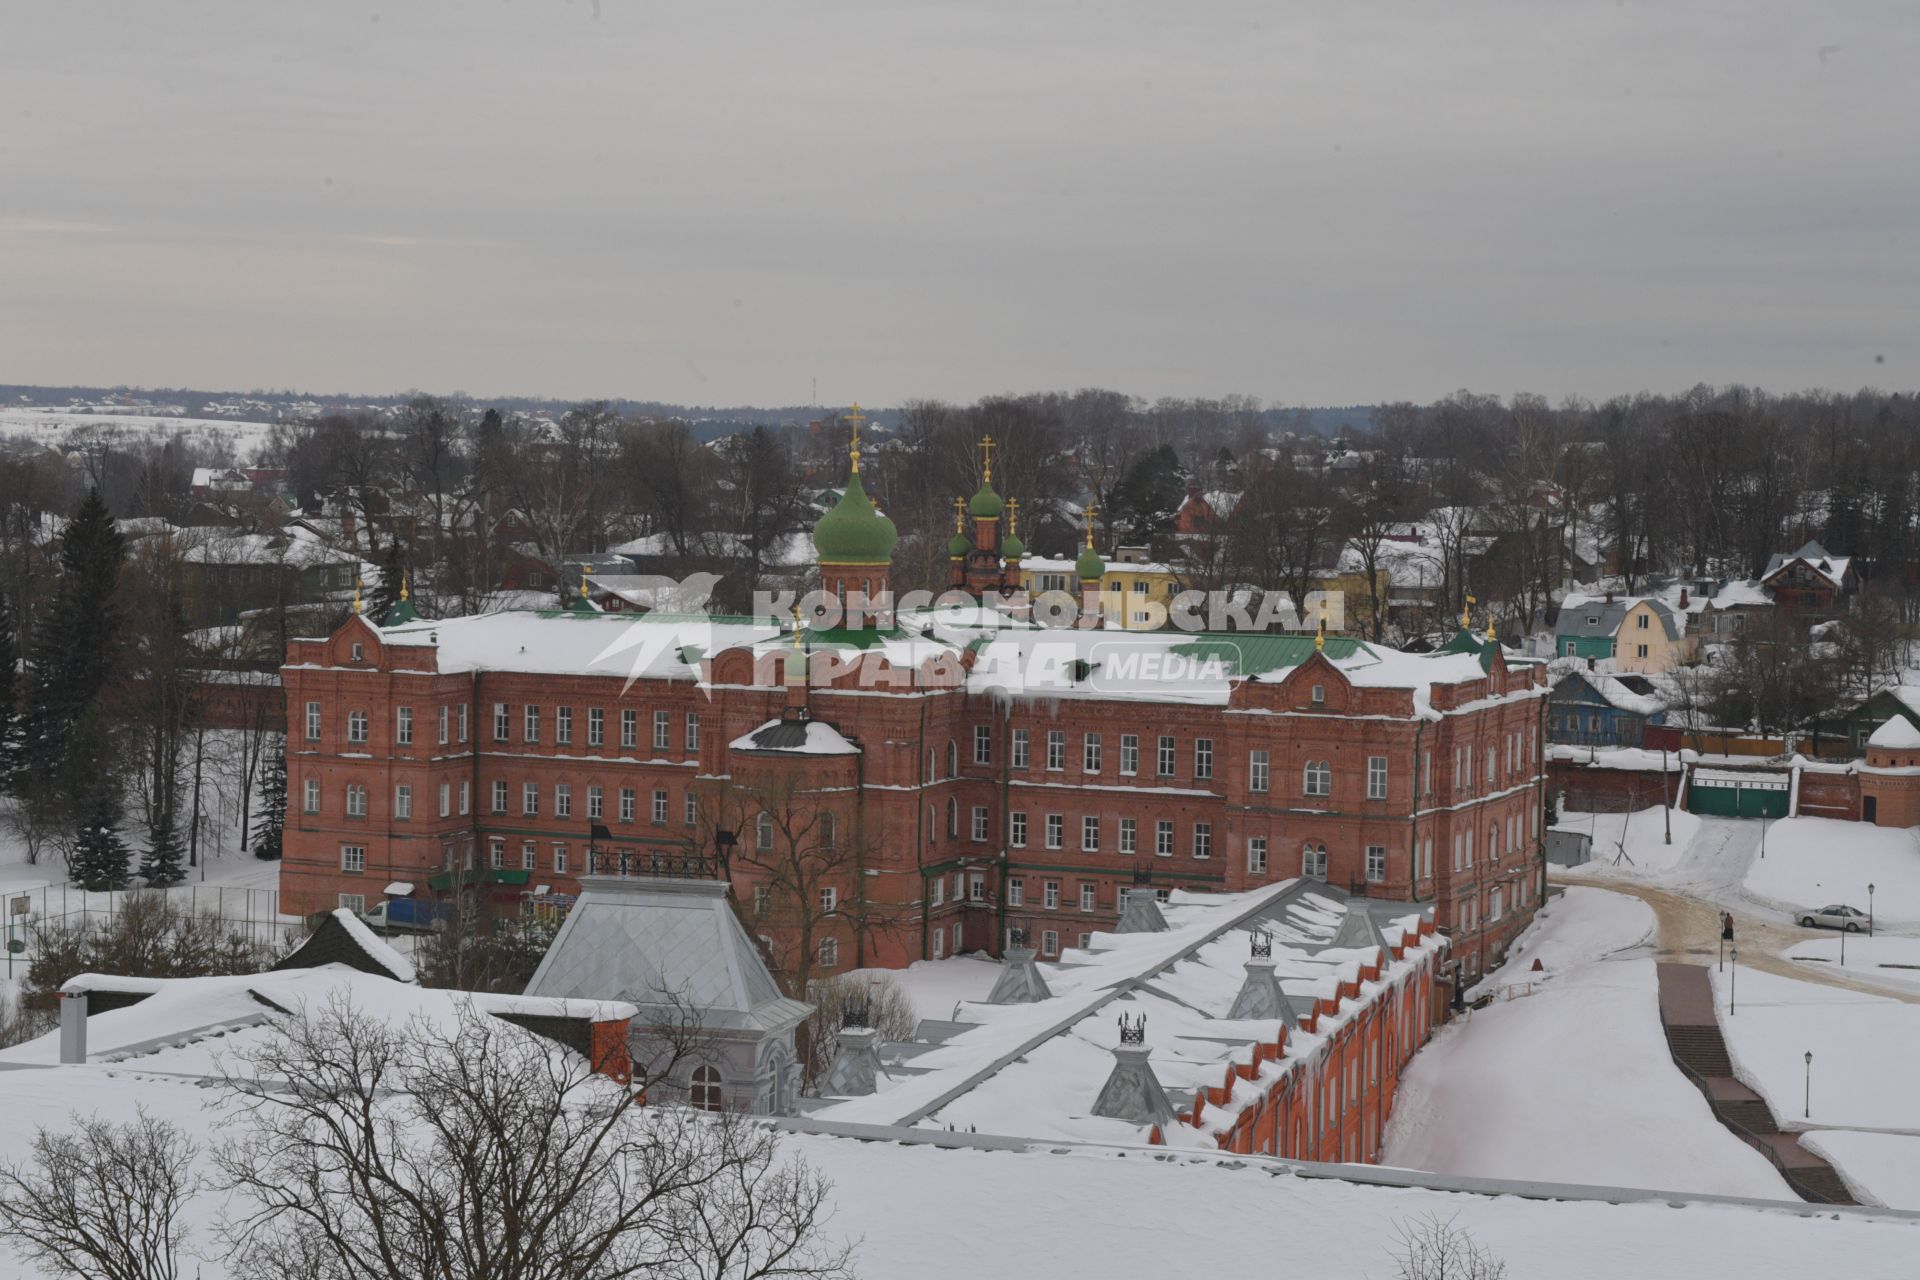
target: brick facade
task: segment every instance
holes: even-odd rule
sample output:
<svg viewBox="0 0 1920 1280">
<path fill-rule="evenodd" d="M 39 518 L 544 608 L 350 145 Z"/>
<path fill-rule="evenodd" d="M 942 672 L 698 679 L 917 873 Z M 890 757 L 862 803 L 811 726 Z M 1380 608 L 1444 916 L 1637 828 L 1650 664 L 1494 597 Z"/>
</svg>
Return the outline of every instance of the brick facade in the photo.
<svg viewBox="0 0 1920 1280">
<path fill-rule="evenodd" d="M 1490 657 L 1480 678 L 1414 689 L 1356 685 L 1327 655 L 1313 654 L 1280 678 L 1234 680 L 1225 705 L 1104 696 L 1012 697 L 967 691 L 968 653 L 892 669 L 878 653 L 835 670 L 817 653 L 797 701 L 859 749 L 842 757 L 762 753 L 730 746 L 790 706 L 779 650 L 739 645 L 697 659 L 698 680 L 441 667 L 435 628 L 483 624 L 480 618 L 385 631 L 356 616 L 328 638 L 292 642 L 286 667 L 289 793 L 282 884 L 288 911 L 331 909 L 353 894 L 373 906 L 391 880 L 425 887 L 450 867 L 475 867 L 506 905 L 536 887 L 575 893 L 595 821 L 613 833 L 601 855 L 713 853 L 715 831 L 736 829 L 743 846 L 759 834 L 743 800 L 783 787 L 833 818 L 837 839 L 861 846 L 836 889 L 842 909 L 806 924 L 815 973 L 979 950 L 997 954 L 1011 926 L 1064 949 L 1116 920 L 1119 890 L 1143 872 L 1154 886 L 1230 891 L 1308 873 L 1383 898 L 1436 903 L 1455 955 L 1471 973 L 1489 966 L 1530 917 L 1544 883 L 1540 816 L 1545 669 Z M 760 880 L 736 855 L 732 878 L 751 927 Z M 557 626 L 629 626 L 602 619 L 546 616 Z M 1325 794 L 1309 794 L 1308 763 L 1325 764 Z M 755 930 L 790 949 L 783 923 Z M 1266 787 L 1259 789 L 1255 751 L 1266 753 Z M 1170 767 L 1162 771 L 1161 739 L 1171 739 Z"/>
</svg>

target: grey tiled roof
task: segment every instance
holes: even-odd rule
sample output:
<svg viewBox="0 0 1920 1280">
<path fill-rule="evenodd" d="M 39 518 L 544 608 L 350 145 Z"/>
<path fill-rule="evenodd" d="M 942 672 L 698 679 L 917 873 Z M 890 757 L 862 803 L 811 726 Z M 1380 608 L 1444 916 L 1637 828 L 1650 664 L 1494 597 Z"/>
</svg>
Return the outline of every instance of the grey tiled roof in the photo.
<svg viewBox="0 0 1920 1280">
<path fill-rule="evenodd" d="M 699 1013 L 703 1027 L 715 1030 L 773 1030 L 805 1019 L 809 1006 L 781 995 L 754 946 L 728 905 L 723 882 L 647 877 L 583 876 L 581 893 L 526 990 L 528 996 L 624 999 L 647 1009 L 683 1002 Z"/>
</svg>

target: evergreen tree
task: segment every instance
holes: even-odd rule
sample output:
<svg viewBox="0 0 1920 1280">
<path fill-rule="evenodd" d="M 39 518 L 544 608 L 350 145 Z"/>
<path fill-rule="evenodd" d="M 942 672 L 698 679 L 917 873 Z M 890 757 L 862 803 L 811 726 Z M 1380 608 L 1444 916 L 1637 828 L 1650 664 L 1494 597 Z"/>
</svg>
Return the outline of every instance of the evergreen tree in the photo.
<svg viewBox="0 0 1920 1280">
<path fill-rule="evenodd" d="M 405 549 L 396 538 L 390 541 L 380 561 L 380 579 L 364 602 L 364 615 L 376 625 L 382 624 L 398 600 L 404 575 L 407 571 L 407 558 Z"/>
<path fill-rule="evenodd" d="M 54 597 L 36 627 L 30 658 L 26 701 L 21 713 L 23 763 L 35 783 L 45 783 L 63 770 L 75 727 L 94 705 L 113 672 L 119 628 L 116 592 L 125 552 L 124 540 L 97 490 L 92 488 L 64 529 L 60 573 Z"/>
<path fill-rule="evenodd" d="M 130 881 L 129 868 L 130 852 L 117 830 L 122 815 L 117 784 L 111 779 L 101 778 L 82 809 L 83 821 L 69 860 L 70 876 L 76 885 L 91 892 L 125 888 Z"/>
<path fill-rule="evenodd" d="M 150 887 L 167 887 L 180 883 L 185 877 L 186 848 L 176 828 L 172 803 L 167 803 L 151 832 L 149 847 L 140 864 L 139 873 Z"/>
<path fill-rule="evenodd" d="M 274 743 L 269 744 L 266 755 L 266 771 L 261 785 L 260 810 L 252 832 L 253 855 L 262 860 L 277 860 L 281 858 L 287 795 L 286 747 L 284 735 L 280 735 Z"/>
<path fill-rule="evenodd" d="M 17 654 L 12 616 L 4 595 L 0 595 L 0 792 L 12 791 L 16 771 L 20 762 L 19 739 L 20 726 L 16 712 Z"/>
</svg>

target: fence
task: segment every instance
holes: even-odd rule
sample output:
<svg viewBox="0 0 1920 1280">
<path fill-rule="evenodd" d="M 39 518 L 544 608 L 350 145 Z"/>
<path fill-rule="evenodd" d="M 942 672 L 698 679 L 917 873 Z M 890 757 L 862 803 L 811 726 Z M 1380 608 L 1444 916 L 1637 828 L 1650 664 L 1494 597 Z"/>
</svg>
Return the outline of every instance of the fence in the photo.
<svg viewBox="0 0 1920 1280">
<path fill-rule="evenodd" d="M 33 888 L 0 891 L 0 905 L 5 907 L 7 978 L 23 977 L 33 955 L 33 940 L 37 929 L 62 929 L 111 924 L 134 896 L 163 893 L 175 908 L 194 914 L 216 916 L 233 931 L 260 945 L 279 945 L 291 930 L 296 936 L 304 932 L 302 918 L 279 914 L 280 890 L 199 885 L 183 886 L 168 889 L 91 892 L 68 885 L 44 885 Z"/>
</svg>

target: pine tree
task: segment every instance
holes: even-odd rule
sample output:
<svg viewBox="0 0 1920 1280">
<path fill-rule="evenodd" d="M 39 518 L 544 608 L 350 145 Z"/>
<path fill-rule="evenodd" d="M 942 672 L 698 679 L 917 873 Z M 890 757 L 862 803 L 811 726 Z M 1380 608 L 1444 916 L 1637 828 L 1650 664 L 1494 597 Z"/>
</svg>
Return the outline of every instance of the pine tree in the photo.
<svg viewBox="0 0 1920 1280">
<path fill-rule="evenodd" d="M 185 877 L 186 849 L 175 825 L 173 806 L 169 803 L 161 812 L 158 820 L 151 832 L 149 848 L 141 862 L 139 872 L 149 887 L 167 887 L 180 883 Z"/>
<path fill-rule="evenodd" d="M 53 599 L 36 626 L 30 657 L 25 705 L 21 710 L 23 764 L 35 783 L 44 783 L 66 768 L 68 748 L 76 726 L 92 708 L 113 672 L 119 628 L 116 592 L 125 552 L 124 541 L 97 490 L 92 488 L 64 529 L 60 574 Z"/>
<path fill-rule="evenodd" d="M 130 851 L 118 833 L 121 809 L 117 785 L 110 779 L 100 779 L 83 809 L 83 822 L 69 860 L 70 875 L 75 884 L 88 891 L 101 891 L 125 888 L 130 881 L 129 868 Z"/>
<path fill-rule="evenodd" d="M 281 858 L 287 796 L 286 747 L 284 735 L 280 735 L 274 743 L 269 744 L 266 755 L 266 771 L 261 785 L 260 810 L 252 832 L 253 855 L 262 860 L 277 860 Z"/>
<path fill-rule="evenodd" d="M 20 759 L 19 744 L 19 722 L 16 714 L 17 654 L 12 616 L 4 595 L 0 595 L 0 793 L 11 791 Z"/>
<path fill-rule="evenodd" d="M 402 582 L 407 570 L 407 558 L 405 549 L 396 538 L 390 541 L 387 550 L 381 557 L 379 580 L 365 601 L 363 614 L 377 625 L 382 624 L 399 599 Z"/>
</svg>

